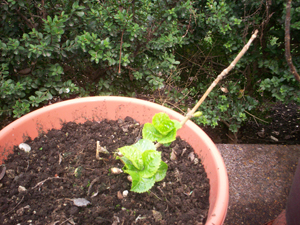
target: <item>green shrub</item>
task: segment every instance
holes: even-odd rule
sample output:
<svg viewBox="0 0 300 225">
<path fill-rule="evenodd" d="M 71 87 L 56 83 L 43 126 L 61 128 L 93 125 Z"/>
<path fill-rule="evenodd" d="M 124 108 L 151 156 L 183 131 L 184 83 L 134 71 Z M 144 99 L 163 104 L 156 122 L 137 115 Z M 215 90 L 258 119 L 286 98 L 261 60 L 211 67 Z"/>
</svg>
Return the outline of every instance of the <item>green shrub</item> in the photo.
<svg viewBox="0 0 300 225">
<path fill-rule="evenodd" d="M 0 29 L 1 33 L 0 43 L 1 49 L 1 86 L 0 115 L 13 115 L 19 117 L 28 112 L 33 107 L 38 107 L 50 100 L 55 96 L 68 97 L 72 94 L 87 95 L 105 95 L 109 94 L 124 95 L 131 95 L 140 89 L 151 91 L 163 87 L 165 78 L 176 66 L 179 62 L 175 60 L 174 50 L 176 46 L 188 43 L 188 39 L 183 37 L 186 32 L 192 9 L 191 1 L 153 1 L 147 0 L 128 2 L 130 1 L 115 1 L 111 0 L 100 2 L 96 0 L 70 2 L 62 0 L 55 1 L 34 1 L 33 5 L 25 1 L 8 1 L 3 3 L 0 10 L 2 17 Z"/>
<path fill-rule="evenodd" d="M 223 121 L 235 133 L 249 115 L 246 111 L 255 114 L 256 106 L 277 101 L 286 102 L 292 101 L 299 103 L 300 85 L 290 73 L 284 55 L 284 39 L 285 1 L 230 1 L 226 0 L 188 1 L 166 0 L 115 1 L 111 0 L 103 1 L 94 0 L 72 1 L 59 0 L 47 1 L 33 1 L 32 5 L 25 1 L 9 1 L 2 2 L 0 10 L 2 17 L 0 24 L 0 46 L 1 50 L 0 63 L 0 115 L 19 117 L 33 109 L 41 106 L 56 97 L 67 98 L 75 94 L 80 96 L 97 95 L 121 95 L 132 96 L 142 93 L 148 96 L 154 94 L 155 101 L 178 110 L 184 111 L 200 97 L 218 74 L 227 67 L 242 48 L 254 30 L 259 28 L 259 35 L 247 53 L 230 73 L 208 97 L 202 108 L 205 117 L 196 119 L 196 123 L 214 126 Z M 299 39 L 300 33 L 300 3 L 293 0 L 291 18 L 291 52 L 295 67 L 300 71 Z M 227 88 L 228 93 L 223 92 L 220 88 Z"/>
<path fill-rule="evenodd" d="M 284 54 L 284 42 L 285 32 L 284 28 L 285 14 L 285 1 L 275 1 L 270 6 L 269 1 L 248 1 L 244 2 L 230 1 L 198 1 L 195 6 L 200 9 L 197 15 L 197 28 L 193 33 L 191 44 L 182 48 L 177 48 L 177 60 L 181 62 L 180 67 L 182 71 L 180 76 L 181 80 L 178 84 L 183 83 L 182 88 L 187 88 L 189 95 L 185 97 L 184 104 L 190 101 L 190 96 L 197 99 L 203 94 L 215 77 L 227 67 L 242 48 L 254 30 L 259 29 L 259 36 L 254 42 L 246 54 L 224 80 L 213 90 L 200 108 L 204 116 L 194 120 L 199 124 L 215 127 L 220 122 L 224 122 L 233 133 L 237 132 L 239 127 L 251 116 L 248 112 L 255 115 L 257 106 L 265 107 L 279 100 L 284 103 L 293 102 L 300 104 L 300 85 L 289 71 Z M 300 34 L 299 19 L 300 4 L 293 1 L 291 23 L 291 46 L 294 66 L 300 71 L 300 56 L 299 52 L 300 42 L 297 38 Z M 227 88 L 226 94 L 220 89 Z M 186 96 L 182 92 L 181 97 Z"/>
</svg>

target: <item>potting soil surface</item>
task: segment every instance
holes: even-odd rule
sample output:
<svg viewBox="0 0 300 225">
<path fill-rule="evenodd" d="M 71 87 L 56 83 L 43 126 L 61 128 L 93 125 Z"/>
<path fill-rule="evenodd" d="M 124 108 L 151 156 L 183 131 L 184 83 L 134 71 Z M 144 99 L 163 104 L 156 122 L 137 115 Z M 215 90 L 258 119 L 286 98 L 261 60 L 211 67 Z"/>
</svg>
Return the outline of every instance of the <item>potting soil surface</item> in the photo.
<svg viewBox="0 0 300 225">
<path fill-rule="evenodd" d="M 192 148 L 185 142 L 179 138 L 168 147 L 160 147 L 159 149 L 162 153 L 162 160 L 168 164 L 168 170 L 167 175 L 163 181 L 159 182 L 148 192 L 140 194 L 129 192 L 126 196 L 126 190 L 130 190 L 131 183 L 127 179 L 127 175 L 123 173 L 117 175 L 110 172 L 111 167 L 123 168 L 123 164 L 114 158 L 114 152 L 120 147 L 133 144 L 141 137 L 142 126 L 132 119 L 127 117 L 123 120 L 113 121 L 89 122 L 79 125 L 72 123 L 65 124 L 61 130 L 53 130 L 41 135 L 33 141 L 26 141 L 31 147 L 31 151 L 26 153 L 15 146 L 13 155 L 9 156 L 4 166 L 0 167 L 0 224 L 110 224 L 183 224 L 204 224 L 206 219 L 209 205 L 209 181 L 200 160 L 195 155 Z M 108 150 L 110 154 L 100 154 L 101 160 L 96 159 L 96 141 L 100 141 L 100 145 Z M 174 152 L 174 160 L 170 160 L 171 148 Z"/>
</svg>

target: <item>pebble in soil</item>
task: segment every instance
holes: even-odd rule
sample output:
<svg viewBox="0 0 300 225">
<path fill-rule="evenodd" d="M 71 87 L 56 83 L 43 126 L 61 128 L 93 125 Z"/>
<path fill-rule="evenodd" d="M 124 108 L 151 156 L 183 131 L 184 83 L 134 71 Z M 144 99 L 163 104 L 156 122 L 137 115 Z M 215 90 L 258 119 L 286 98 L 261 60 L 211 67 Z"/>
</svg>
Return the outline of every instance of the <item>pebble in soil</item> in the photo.
<svg viewBox="0 0 300 225">
<path fill-rule="evenodd" d="M 130 184 L 126 174 L 115 175 L 109 172 L 111 167 L 123 168 L 122 163 L 114 158 L 114 152 L 119 147 L 135 143 L 141 136 L 142 127 L 131 118 L 127 117 L 123 120 L 94 122 L 88 121 L 83 124 L 70 123 L 64 124 L 61 130 L 51 130 L 47 133 L 41 135 L 33 140 L 27 140 L 26 143 L 30 145 L 32 150 L 28 153 L 20 150 L 18 146 L 14 146 L 14 154 L 10 155 L 5 163 L 6 173 L 0 182 L 0 224 L 59 224 L 63 223 L 80 224 L 204 224 L 206 219 L 209 205 L 209 181 L 200 160 L 193 153 L 193 149 L 184 141 L 179 138 L 168 147 L 160 147 L 162 158 L 169 166 L 167 174 L 164 180 L 156 184 L 149 192 L 140 194 L 130 192 Z M 102 160 L 97 160 L 95 156 L 97 141 L 108 150 L 111 154 L 101 154 Z M 172 150 L 176 157 L 174 161 L 169 160 Z"/>
</svg>

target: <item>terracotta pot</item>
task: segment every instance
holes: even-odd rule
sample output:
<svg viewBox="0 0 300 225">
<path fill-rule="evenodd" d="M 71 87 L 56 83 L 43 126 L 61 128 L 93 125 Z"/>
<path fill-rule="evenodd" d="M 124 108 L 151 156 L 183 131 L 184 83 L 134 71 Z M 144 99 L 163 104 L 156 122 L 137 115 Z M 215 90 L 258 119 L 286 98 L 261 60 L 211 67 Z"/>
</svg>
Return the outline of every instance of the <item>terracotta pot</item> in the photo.
<svg viewBox="0 0 300 225">
<path fill-rule="evenodd" d="M 26 136 L 33 138 L 37 137 L 39 132 L 48 130 L 53 128 L 60 129 L 63 122 L 67 122 L 72 121 L 80 123 L 90 120 L 94 120 L 99 121 L 105 119 L 111 119 L 115 120 L 119 118 L 123 118 L 130 116 L 141 123 L 150 122 L 154 114 L 160 112 L 165 112 L 173 119 L 182 120 L 183 116 L 172 110 L 157 104 L 132 98 L 120 97 L 108 97 L 89 97 L 65 101 L 42 108 L 32 112 L 15 121 L 0 131 L 0 162 L 1 164 L 8 154 L 12 153 L 12 147 L 21 143 Z M 229 196 L 229 188 L 227 172 L 222 158 L 217 148 L 211 140 L 197 125 L 189 121 L 179 130 L 178 135 L 192 146 L 203 161 L 210 183 L 210 206 L 208 214 L 207 225 L 216 225 L 223 224 L 227 211 Z"/>
</svg>

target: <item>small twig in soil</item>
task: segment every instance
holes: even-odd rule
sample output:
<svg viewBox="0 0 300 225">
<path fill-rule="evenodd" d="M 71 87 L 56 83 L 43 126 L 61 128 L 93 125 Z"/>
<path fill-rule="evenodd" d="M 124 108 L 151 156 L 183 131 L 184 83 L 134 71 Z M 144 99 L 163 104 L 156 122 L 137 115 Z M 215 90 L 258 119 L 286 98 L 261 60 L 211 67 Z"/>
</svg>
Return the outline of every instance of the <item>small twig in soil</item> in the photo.
<svg viewBox="0 0 300 225">
<path fill-rule="evenodd" d="M 98 140 L 96 143 L 96 159 L 100 160 L 104 159 L 99 156 L 100 153 L 109 154 L 109 153 L 106 148 L 107 147 L 104 147 L 100 146 L 100 142 Z"/>
<path fill-rule="evenodd" d="M 6 170 L 6 168 L 4 164 L 2 167 L 2 170 L 0 174 L 0 180 L 4 177 Z"/>
<path fill-rule="evenodd" d="M 112 223 L 112 220 L 108 219 L 98 216 L 97 218 L 102 220 L 107 221 L 111 223 Z"/>
<path fill-rule="evenodd" d="M 162 189 L 158 186 L 157 185 L 158 191 L 159 189 L 162 193 L 164 197 L 165 195 Z"/>
<path fill-rule="evenodd" d="M 22 198 L 16 206 L 8 212 L 3 215 L 5 216 L 7 215 L 16 209 L 20 204 L 23 200 L 24 199 L 24 195 L 23 194 Z"/>
<path fill-rule="evenodd" d="M 59 152 L 58 154 L 59 158 L 59 166 L 61 164 L 62 160 L 62 156 Z"/>
<path fill-rule="evenodd" d="M 188 148 L 184 148 L 182 151 L 181 156 L 183 156 L 187 149 Z"/>
<path fill-rule="evenodd" d="M 143 127 L 142 126 L 139 130 L 138 136 L 136 138 L 135 143 L 139 141 L 142 137 L 142 131 Z"/>
<path fill-rule="evenodd" d="M 174 173 L 176 178 L 177 179 L 175 180 L 181 184 L 181 178 L 182 176 L 179 170 L 177 169 L 179 168 L 175 168 L 175 172 Z"/>
<path fill-rule="evenodd" d="M 92 188 L 94 184 L 100 180 L 100 177 L 98 177 L 94 179 L 90 184 L 90 186 L 89 186 L 87 195 L 89 196 Z"/>
<path fill-rule="evenodd" d="M 35 185 L 32 189 L 42 186 L 46 181 L 54 179 L 65 179 L 69 180 L 67 178 L 59 177 L 48 177 L 48 178 L 42 181 L 41 181 Z"/>
<path fill-rule="evenodd" d="M 150 193 L 151 193 L 157 198 L 162 201 L 164 201 L 153 192 L 151 190 Z"/>
<path fill-rule="evenodd" d="M 26 166 L 25 172 L 27 172 L 29 167 L 29 161 L 27 161 L 27 168 Z"/>
<path fill-rule="evenodd" d="M 140 215 L 139 214 L 135 221 L 136 224 L 138 220 L 142 220 L 147 218 L 145 217 L 143 217 Z"/>
<path fill-rule="evenodd" d="M 165 211 L 169 210 L 168 209 L 168 206 L 172 204 L 168 201 L 168 200 L 165 194 L 162 189 L 158 186 L 158 188 L 157 186 L 158 190 L 160 190 L 164 198 L 167 203 L 167 207 Z M 171 206 L 171 208 L 172 208 L 172 207 Z"/>
<path fill-rule="evenodd" d="M 73 225 L 75 225 L 76 224 L 73 219 L 74 218 L 69 218 L 67 219 L 61 223 L 59 224 L 61 225 L 67 222 L 68 222 Z"/>
</svg>

